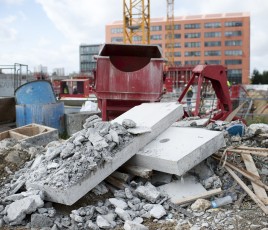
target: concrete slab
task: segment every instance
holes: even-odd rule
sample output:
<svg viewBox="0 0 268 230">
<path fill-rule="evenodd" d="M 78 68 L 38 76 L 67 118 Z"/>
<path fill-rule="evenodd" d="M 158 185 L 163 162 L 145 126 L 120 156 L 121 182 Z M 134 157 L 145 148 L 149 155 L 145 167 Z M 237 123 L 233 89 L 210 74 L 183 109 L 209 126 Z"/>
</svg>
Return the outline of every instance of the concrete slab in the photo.
<svg viewBox="0 0 268 230">
<path fill-rule="evenodd" d="M 129 162 L 131 164 L 172 174 L 182 175 L 221 148 L 225 146 L 225 140 L 222 132 L 212 131 L 204 129 L 196 128 L 170 127 L 135 155 Z"/>
<path fill-rule="evenodd" d="M 168 198 L 169 196 L 171 202 L 173 203 L 180 199 L 187 197 L 205 193 L 207 191 L 198 181 L 197 183 L 195 177 L 191 176 L 185 176 L 187 177 L 183 177 L 182 180 L 174 181 L 168 184 L 164 185 L 158 187 L 161 193 L 168 195 Z"/>
<path fill-rule="evenodd" d="M 61 188 L 50 187 L 39 181 L 32 183 L 26 183 L 27 189 L 32 188 L 37 188 L 44 191 L 45 196 L 45 200 L 51 201 L 68 205 L 71 205 L 82 197 L 128 160 L 147 144 L 165 130 L 178 119 L 183 116 L 183 110 L 182 105 L 174 102 L 168 103 L 148 103 L 135 107 L 122 115 L 113 121 L 122 124 L 123 119 L 130 119 L 136 122 L 137 126 L 144 126 L 150 128 L 152 132 L 135 136 L 127 146 L 118 152 L 116 154 L 111 160 L 102 165 L 98 166 L 97 170 L 93 174 L 92 172 L 78 180 L 76 184 L 70 186 L 65 189 Z"/>
<path fill-rule="evenodd" d="M 94 111 L 90 112 L 83 112 L 71 113 L 65 114 L 65 125 L 67 133 L 70 136 L 75 133 L 83 129 L 83 124 L 84 124 L 86 119 L 91 116 L 94 115 L 98 115 L 99 117 L 101 113 L 97 111 Z"/>
<path fill-rule="evenodd" d="M 208 123 L 209 119 L 208 118 L 204 118 L 202 119 L 186 120 L 179 121 L 174 123 L 172 126 L 177 127 L 184 127 L 199 126 L 204 126 Z"/>
<path fill-rule="evenodd" d="M 58 130 L 50 127 L 32 123 L 28 125 L 13 129 L 0 133 L 0 141 L 7 138 L 13 138 L 17 140 L 25 141 L 32 144 L 39 145 L 46 145 L 51 142 L 57 140 L 58 140 Z"/>
</svg>

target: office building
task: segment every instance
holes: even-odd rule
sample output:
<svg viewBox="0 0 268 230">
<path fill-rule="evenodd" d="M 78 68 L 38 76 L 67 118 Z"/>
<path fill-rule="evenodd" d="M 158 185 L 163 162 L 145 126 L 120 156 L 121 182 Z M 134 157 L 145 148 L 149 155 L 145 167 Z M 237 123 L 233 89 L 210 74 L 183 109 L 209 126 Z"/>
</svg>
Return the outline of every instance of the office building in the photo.
<svg viewBox="0 0 268 230">
<path fill-rule="evenodd" d="M 96 60 L 94 59 L 94 55 L 98 55 L 101 45 L 99 44 L 81 44 L 79 48 L 80 66 L 80 72 L 83 73 L 89 73 L 93 71 L 96 67 Z"/>
<path fill-rule="evenodd" d="M 248 84 L 250 73 L 250 15 L 247 13 L 227 13 L 223 14 L 214 14 L 198 15 L 174 17 L 174 64 L 181 66 L 194 66 L 198 64 L 218 64 L 225 65 L 228 69 L 228 78 L 230 82 Z M 168 37 L 170 27 L 165 18 L 151 18 L 150 33 L 150 43 L 159 45 L 162 49 L 164 57 L 168 57 L 169 53 L 170 41 Z M 106 25 L 106 43 L 123 43 L 123 25 L 122 21 L 117 21 L 110 24 Z M 141 39 L 139 35 L 134 38 L 135 43 L 140 43 Z"/>
</svg>

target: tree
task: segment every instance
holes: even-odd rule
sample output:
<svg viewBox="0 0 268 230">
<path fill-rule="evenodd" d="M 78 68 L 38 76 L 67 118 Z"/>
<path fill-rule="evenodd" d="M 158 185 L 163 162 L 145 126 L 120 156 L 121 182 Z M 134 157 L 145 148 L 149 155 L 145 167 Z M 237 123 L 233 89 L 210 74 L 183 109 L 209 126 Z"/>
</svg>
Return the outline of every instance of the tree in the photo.
<svg viewBox="0 0 268 230">
<path fill-rule="evenodd" d="M 252 84 L 268 84 L 268 71 L 263 71 L 262 75 L 257 69 L 254 69 L 253 72 L 251 80 L 252 80 Z"/>
</svg>

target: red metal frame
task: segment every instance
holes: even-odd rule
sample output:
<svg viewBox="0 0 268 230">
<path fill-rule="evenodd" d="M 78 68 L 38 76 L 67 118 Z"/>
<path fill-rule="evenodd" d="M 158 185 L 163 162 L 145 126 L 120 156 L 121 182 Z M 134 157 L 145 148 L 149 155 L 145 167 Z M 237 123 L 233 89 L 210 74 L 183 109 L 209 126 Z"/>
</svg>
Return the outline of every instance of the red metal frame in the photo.
<svg viewBox="0 0 268 230">
<path fill-rule="evenodd" d="M 201 99 L 201 88 L 203 80 L 205 79 L 210 81 L 218 99 L 218 112 L 213 116 L 212 120 L 224 120 L 232 111 L 232 104 L 230 96 L 229 89 L 227 85 L 227 77 L 226 73 L 227 69 L 223 66 L 219 65 L 197 65 L 192 71 L 192 75 L 187 85 L 180 96 L 177 102 L 182 102 L 182 100 L 186 94 L 190 86 L 194 84 L 196 78 L 198 82 L 197 85 L 197 95 L 195 108 L 192 113 L 194 117 L 199 115 L 199 110 Z M 185 115 L 189 116 L 188 115 L 185 111 Z"/>
<path fill-rule="evenodd" d="M 64 79 L 66 80 L 61 80 L 60 85 L 60 98 L 66 97 L 66 98 L 70 97 L 79 98 L 85 98 L 89 97 L 90 94 L 92 94 L 92 91 L 90 90 L 89 79 Z M 68 87 L 68 93 L 64 93 L 64 88 L 66 84 Z M 74 95 L 73 90 L 75 86 L 77 89 L 77 93 L 75 93 Z"/>
</svg>

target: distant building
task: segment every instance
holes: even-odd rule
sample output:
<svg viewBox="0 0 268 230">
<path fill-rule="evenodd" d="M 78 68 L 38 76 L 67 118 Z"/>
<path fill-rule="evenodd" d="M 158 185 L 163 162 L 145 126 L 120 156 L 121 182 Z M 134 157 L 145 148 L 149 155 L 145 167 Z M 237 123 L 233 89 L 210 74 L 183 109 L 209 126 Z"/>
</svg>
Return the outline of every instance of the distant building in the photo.
<svg viewBox="0 0 268 230">
<path fill-rule="evenodd" d="M 198 15 L 174 17 L 174 65 L 190 66 L 194 66 L 198 64 L 219 64 L 227 66 L 228 70 L 228 78 L 231 82 L 248 84 L 250 73 L 250 17 L 248 13 L 227 13 L 223 14 L 214 14 Z M 170 54 L 167 52 L 170 50 L 169 25 L 165 18 L 152 18 L 151 21 L 150 39 L 152 44 L 156 44 L 162 47 L 163 55 L 167 58 Z M 110 24 L 106 25 L 106 43 L 123 43 L 123 21 L 117 21 Z M 141 37 L 137 36 L 132 39 L 137 43 L 140 43 Z"/>
<path fill-rule="evenodd" d="M 63 77 L 65 76 L 65 69 L 63 68 L 54 68 L 53 71 L 52 75 L 54 76 L 58 76 Z"/>
<path fill-rule="evenodd" d="M 80 58 L 80 72 L 83 73 L 88 73 L 93 71 L 96 67 L 96 60 L 94 60 L 94 55 L 98 55 L 101 45 L 102 44 L 83 44 L 81 45 L 80 46 L 79 52 Z"/>
</svg>

